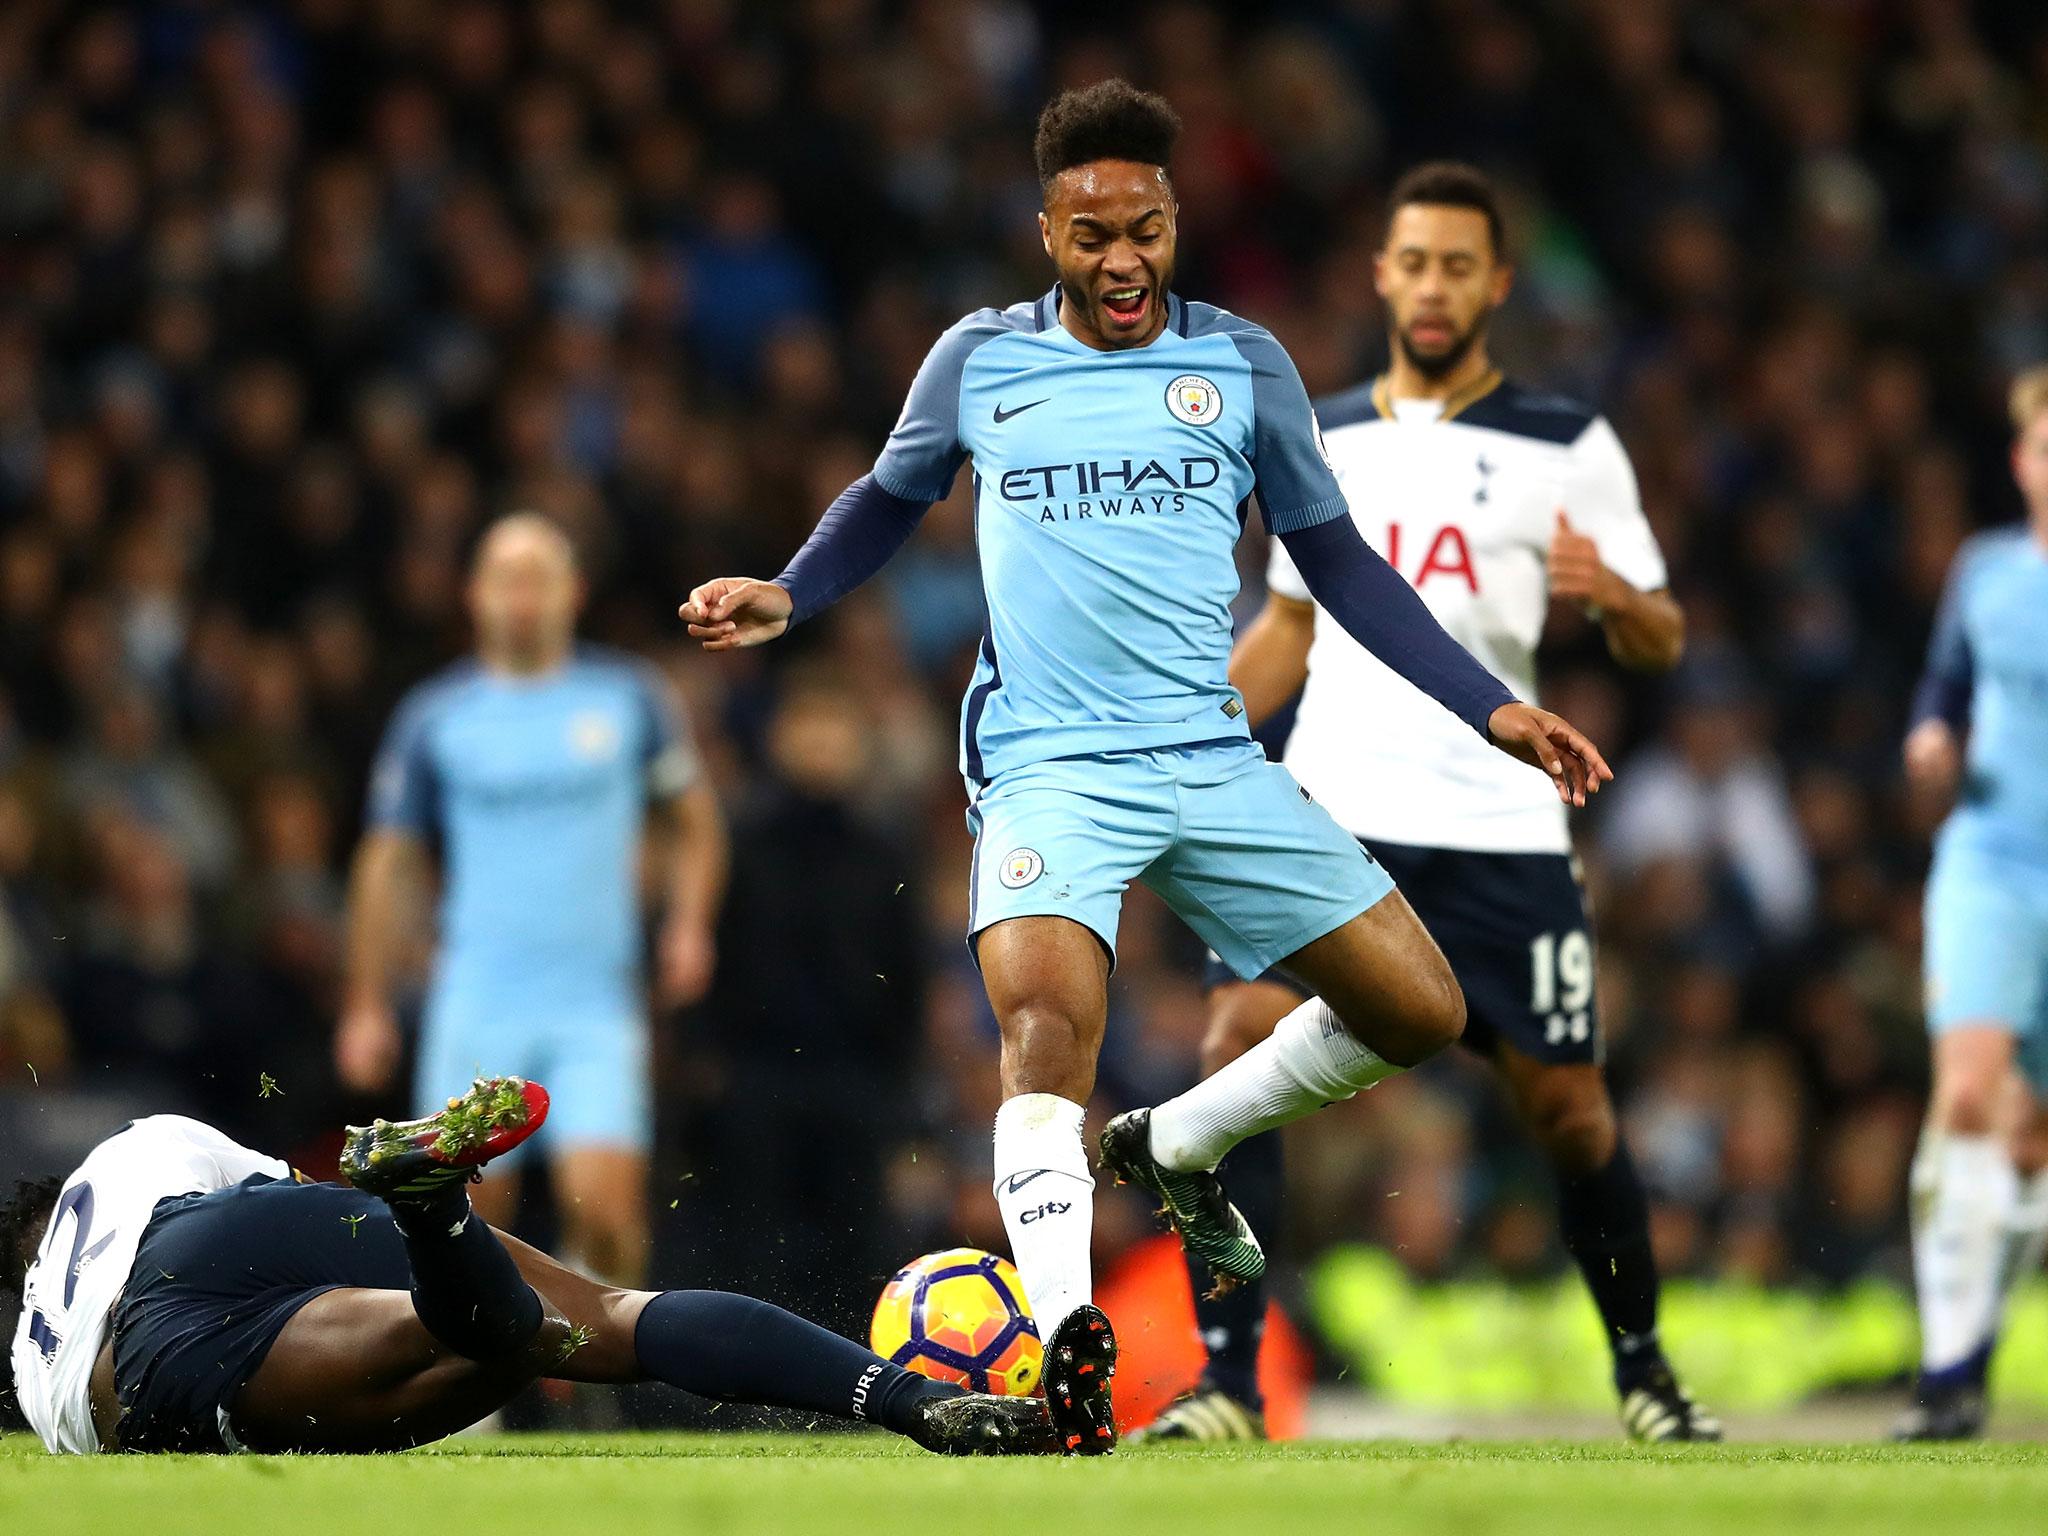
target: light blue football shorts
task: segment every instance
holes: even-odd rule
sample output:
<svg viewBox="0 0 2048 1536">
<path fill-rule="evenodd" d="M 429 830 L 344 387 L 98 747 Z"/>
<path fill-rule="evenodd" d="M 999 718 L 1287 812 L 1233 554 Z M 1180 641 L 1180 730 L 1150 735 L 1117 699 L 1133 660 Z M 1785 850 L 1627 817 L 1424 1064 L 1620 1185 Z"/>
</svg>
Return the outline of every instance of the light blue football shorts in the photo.
<svg viewBox="0 0 2048 1536">
<path fill-rule="evenodd" d="M 2015 1032 L 2019 1065 L 2037 1091 L 2048 1092 L 2048 861 L 1999 849 L 1976 830 L 1959 837 L 1952 826 L 1940 836 L 1925 892 L 1924 959 L 1927 1022 L 1935 1037 L 1965 1024 L 2001 1024 Z"/>
<path fill-rule="evenodd" d="M 1051 915 L 1070 918 L 1094 932 L 1114 961 L 1122 894 L 1134 878 L 1152 888 L 1240 977 L 1251 978 L 1378 903 L 1394 886 L 1379 864 L 1252 741 L 1240 739 L 1053 759 L 1009 770 L 978 788 L 967 815 L 975 843 L 970 889 L 969 946 L 982 930 L 1010 918 Z"/>
<path fill-rule="evenodd" d="M 552 1099 L 547 1123 L 540 1135 L 508 1156 L 514 1162 L 537 1144 L 541 1155 L 585 1146 L 644 1152 L 651 1147 L 653 1128 L 649 1025 L 639 996 L 628 993 L 600 994 L 555 1008 L 536 999 L 509 1006 L 454 985 L 438 984 L 429 991 L 415 1071 L 415 1093 L 423 1114 L 436 1111 L 480 1075 L 515 1075 L 544 1085 Z"/>
</svg>

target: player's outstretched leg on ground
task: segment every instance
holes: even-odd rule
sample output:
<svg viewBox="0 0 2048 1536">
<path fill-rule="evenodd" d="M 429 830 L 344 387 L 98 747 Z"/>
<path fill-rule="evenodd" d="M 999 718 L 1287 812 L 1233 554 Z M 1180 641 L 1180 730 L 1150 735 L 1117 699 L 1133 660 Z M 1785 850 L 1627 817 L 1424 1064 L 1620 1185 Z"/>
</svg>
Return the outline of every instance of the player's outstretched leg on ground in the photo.
<svg viewBox="0 0 2048 1536">
<path fill-rule="evenodd" d="M 1082 1130 L 1107 1014 L 1108 959 L 1101 940 L 1084 925 L 1061 917 L 1021 916 L 992 924 L 977 935 L 977 955 L 993 1011 L 1002 1029 L 1002 1102 L 994 1127 L 994 1190 L 1018 1270 L 1045 1343 L 1045 1413 L 1068 1454 L 1104 1454 L 1114 1449 L 1117 1437 L 1110 1397 L 1118 1346 L 1108 1318 L 1092 1304 L 1091 1247 L 1094 1185 Z"/>
<path fill-rule="evenodd" d="M 1118 1116 L 1103 1132 L 1101 1147 L 1104 1168 L 1158 1196 L 1187 1249 L 1201 1258 L 1224 1291 L 1264 1274 L 1264 1256 L 1248 1225 L 1224 1192 L 1215 1170 L 1232 1146 L 1355 1094 L 1427 1058 L 1459 1038 L 1464 1022 L 1463 996 L 1440 951 L 1398 891 L 1390 891 L 1369 909 L 1284 959 L 1284 967 L 1317 992 L 1282 1018 L 1269 1037 L 1190 1090 L 1155 1108 Z"/>
<path fill-rule="evenodd" d="M 351 1129 L 341 1163 L 352 1184 L 387 1204 L 390 1227 L 365 1227 L 367 1216 L 348 1217 L 350 1246 L 380 1254 L 394 1226 L 413 1282 L 409 1291 L 353 1283 L 320 1293 L 295 1313 L 236 1400 L 232 1417 L 241 1443 L 260 1450 L 379 1451 L 426 1443 L 478 1421 L 538 1377 L 616 1383 L 657 1380 L 711 1399 L 817 1412 L 877 1424 L 947 1454 L 1049 1452 L 1055 1445 L 1038 1402 L 976 1394 L 908 1372 L 850 1341 L 769 1304 L 727 1293 L 625 1291 L 589 1280 L 474 1218 L 462 1184 L 475 1169 L 532 1135 L 546 1116 L 546 1092 L 516 1079 L 489 1079 L 427 1120 Z M 285 1194 L 306 1201 L 314 1228 L 326 1232 L 336 1189 L 311 1185 Z"/>
</svg>

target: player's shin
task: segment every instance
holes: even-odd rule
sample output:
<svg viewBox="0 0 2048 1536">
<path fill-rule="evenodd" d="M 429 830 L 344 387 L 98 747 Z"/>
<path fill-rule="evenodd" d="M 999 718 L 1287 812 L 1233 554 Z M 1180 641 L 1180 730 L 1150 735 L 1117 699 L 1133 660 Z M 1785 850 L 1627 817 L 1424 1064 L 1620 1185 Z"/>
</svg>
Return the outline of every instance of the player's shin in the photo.
<svg viewBox="0 0 2048 1536">
<path fill-rule="evenodd" d="M 2015 1288 L 2040 1270 L 2048 1243 L 2048 1167 L 2018 1177 L 2016 1197 L 2007 1215 L 2001 1235 L 1998 1275 L 1997 1321 L 2002 1321 L 2005 1306 Z"/>
<path fill-rule="evenodd" d="M 1091 1298 L 1090 1256 L 1094 1183 L 1082 1137 L 1084 1106 L 1054 1094 L 1028 1093 L 1004 1101 L 996 1116 L 994 1132 L 994 1192 L 1041 1338 L 1050 1338 L 1060 1322 Z"/>
<path fill-rule="evenodd" d="M 1229 1149 L 1248 1137 L 1283 1126 L 1333 1102 L 1345 1100 L 1402 1070 L 1360 1043 L 1322 1000 L 1311 998 L 1288 1014 L 1266 1039 L 1188 1091 L 1151 1111 L 1150 1150 L 1161 1166 L 1178 1171 L 1213 1169 Z"/>
<path fill-rule="evenodd" d="M 1258 1371 L 1268 1298 L 1263 1281 L 1248 1281 L 1227 1289 L 1218 1287 L 1206 1263 L 1191 1252 L 1185 1256 L 1193 1292 L 1197 1327 L 1207 1355 L 1202 1380 L 1254 1411 L 1263 1407 Z M 1284 1174 L 1281 1137 L 1274 1135 L 1253 1138 L 1234 1149 L 1217 1171 L 1226 1181 L 1234 1203 L 1255 1232 L 1271 1235 L 1280 1228 Z"/>
<path fill-rule="evenodd" d="M 2001 1252 L 2017 1193 L 2016 1175 L 2006 1148 L 1996 1137 L 1930 1132 L 1923 1140 L 1913 1168 L 1913 1254 L 1921 1323 L 1923 1387 L 1981 1383 L 1998 1319 Z"/>
<path fill-rule="evenodd" d="M 1656 1329 L 1659 1279 L 1650 1241 L 1648 1199 L 1626 1146 L 1617 1140 L 1612 1159 L 1592 1174 L 1559 1174 L 1559 1217 L 1564 1242 L 1582 1274 L 1603 1321 L 1614 1359 L 1616 1384 L 1624 1396 L 1662 1360 Z"/>
<path fill-rule="evenodd" d="M 921 1408 L 930 1399 L 957 1395 L 958 1388 L 909 1372 L 849 1340 L 771 1304 L 737 1294 L 712 1291 L 668 1291 L 649 1300 L 635 1328 L 635 1353 L 641 1375 L 712 1400 L 825 1413 L 873 1423 L 907 1436 L 918 1431 Z"/>
<path fill-rule="evenodd" d="M 481 1361 L 501 1360 L 524 1349 L 542 1328 L 544 1306 L 490 1226 L 474 1214 L 464 1189 L 455 1185 L 420 1198 L 391 1198 L 387 1201 L 406 1248 L 413 1279 L 411 1298 L 422 1325 L 443 1345 L 466 1358 Z"/>
</svg>

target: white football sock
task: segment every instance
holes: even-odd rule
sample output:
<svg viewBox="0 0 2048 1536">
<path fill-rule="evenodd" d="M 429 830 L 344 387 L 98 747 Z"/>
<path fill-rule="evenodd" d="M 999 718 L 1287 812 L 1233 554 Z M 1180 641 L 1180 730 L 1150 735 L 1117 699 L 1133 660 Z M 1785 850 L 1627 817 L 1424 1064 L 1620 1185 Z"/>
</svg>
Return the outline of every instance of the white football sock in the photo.
<svg viewBox="0 0 2048 1536">
<path fill-rule="evenodd" d="M 1320 999 L 1310 999 L 1285 1016 L 1267 1039 L 1185 1093 L 1154 1108 L 1150 1118 L 1150 1145 L 1153 1156 L 1165 1167 L 1179 1171 L 1213 1169 L 1229 1149 L 1250 1136 L 1290 1123 L 1329 1103 L 1347 1099 L 1401 1070 L 1358 1042 Z"/>
<path fill-rule="evenodd" d="M 2017 1192 L 2002 1231 L 1995 1324 L 2002 1323 L 2005 1307 L 2013 1290 L 2041 1270 L 2044 1252 L 2048 1247 L 2048 1168 L 2017 1177 Z"/>
<path fill-rule="evenodd" d="M 1913 1167 L 1914 1265 L 1921 1321 L 1923 1370 L 1932 1373 L 1958 1364 L 1991 1341 L 1998 1323 L 2001 1262 L 2007 1226 L 2017 1196 L 2017 1178 L 2007 1151 L 1998 1138 L 1981 1135 L 1928 1134 L 1923 1141 Z"/>
<path fill-rule="evenodd" d="M 1012 1254 L 1042 1339 L 1049 1339 L 1054 1329 L 1077 1307 L 1091 1300 L 1092 1178 L 1082 1136 L 1084 1106 L 1056 1095 L 1035 1093 L 1010 1098 L 999 1107 L 994 1126 L 995 1195 L 1011 1244 Z"/>
</svg>

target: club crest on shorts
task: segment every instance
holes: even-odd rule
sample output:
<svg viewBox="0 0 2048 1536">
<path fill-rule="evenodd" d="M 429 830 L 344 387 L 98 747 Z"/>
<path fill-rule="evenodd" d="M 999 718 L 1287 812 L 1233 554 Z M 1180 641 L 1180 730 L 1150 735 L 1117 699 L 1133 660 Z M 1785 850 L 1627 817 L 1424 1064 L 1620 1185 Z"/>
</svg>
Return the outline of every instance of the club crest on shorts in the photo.
<svg viewBox="0 0 2048 1536">
<path fill-rule="evenodd" d="M 1039 878 L 1045 868 L 1043 860 L 1038 851 L 1025 847 L 1013 850 L 1004 859 L 999 872 L 999 879 L 1006 888 L 1015 889 L 1027 886 Z"/>
<path fill-rule="evenodd" d="M 1204 376 L 1187 374 L 1175 378 L 1167 387 L 1165 398 L 1168 409 L 1178 420 L 1191 425 L 1206 425 L 1216 420 L 1222 410 L 1222 398 L 1219 386 Z"/>
</svg>

